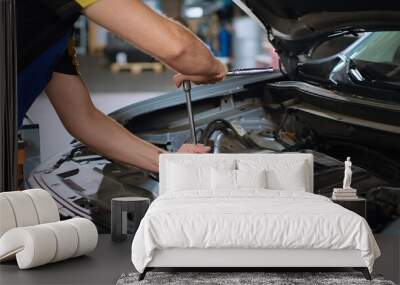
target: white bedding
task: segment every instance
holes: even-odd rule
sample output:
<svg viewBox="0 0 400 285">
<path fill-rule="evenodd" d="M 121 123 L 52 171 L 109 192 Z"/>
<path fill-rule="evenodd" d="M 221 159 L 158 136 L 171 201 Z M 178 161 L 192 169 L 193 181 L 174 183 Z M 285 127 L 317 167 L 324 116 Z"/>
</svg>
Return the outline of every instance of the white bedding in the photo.
<svg viewBox="0 0 400 285">
<path fill-rule="evenodd" d="M 132 246 L 132 262 L 138 271 L 142 272 L 148 263 L 152 260 L 154 249 L 177 248 L 271 248 L 278 249 L 282 248 L 293 249 L 359 249 L 368 269 L 372 271 L 374 260 L 381 254 L 366 220 L 354 213 L 332 202 L 328 198 L 310 193 L 295 191 L 270 191 L 263 189 L 249 189 L 239 191 L 223 192 L 217 197 L 203 193 L 200 197 L 197 191 L 186 191 L 178 194 L 173 192 L 162 195 L 154 201 L 142 221 L 134 238 Z"/>
</svg>

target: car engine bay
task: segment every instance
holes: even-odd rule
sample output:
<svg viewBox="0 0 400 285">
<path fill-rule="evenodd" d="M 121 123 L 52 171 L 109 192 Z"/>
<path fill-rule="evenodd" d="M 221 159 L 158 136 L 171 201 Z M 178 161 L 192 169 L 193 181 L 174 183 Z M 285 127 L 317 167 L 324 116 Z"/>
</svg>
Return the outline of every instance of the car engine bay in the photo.
<svg viewBox="0 0 400 285">
<path fill-rule="evenodd" d="M 373 122 L 357 115 L 357 109 L 349 110 L 340 107 L 340 103 L 330 102 L 331 110 L 325 106 L 320 94 L 312 98 L 310 90 L 305 90 L 303 86 L 296 86 L 297 90 L 275 82 L 271 84 L 263 82 L 247 86 L 241 90 L 220 96 L 209 97 L 201 100 L 194 100 L 193 104 L 196 126 L 196 135 L 200 143 L 211 146 L 213 153 L 305 152 L 314 154 L 314 193 L 330 197 L 334 187 L 341 187 L 343 175 L 343 162 L 347 156 L 351 156 L 353 163 L 353 187 L 358 190 L 358 195 L 367 199 L 368 206 L 367 219 L 374 232 L 380 232 L 400 217 L 400 149 L 398 127 L 391 120 L 390 116 L 379 117 L 379 122 Z M 91 218 L 102 232 L 109 232 L 110 216 L 110 202 L 112 198 L 124 196 L 140 196 L 154 199 L 158 194 L 158 181 L 157 174 L 149 173 L 133 166 L 122 165 L 94 153 L 76 141 L 71 150 L 60 158 L 51 159 L 32 174 L 30 182 L 33 186 L 37 185 L 50 191 L 60 205 L 60 211 L 65 218 L 78 215 Z M 183 143 L 190 143 L 190 133 L 184 103 L 145 113 L 131 118 L 123 123 L 127 129 L 141 138 L 174 153 Z M 382 144 L 383 137 L 386 143 Z"/>
</svg>

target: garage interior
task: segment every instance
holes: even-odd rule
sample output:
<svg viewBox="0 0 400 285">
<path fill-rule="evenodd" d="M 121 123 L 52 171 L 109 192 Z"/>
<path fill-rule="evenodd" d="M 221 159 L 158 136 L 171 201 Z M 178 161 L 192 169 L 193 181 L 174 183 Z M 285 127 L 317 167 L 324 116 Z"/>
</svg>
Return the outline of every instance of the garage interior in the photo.
<svg viewBox="0 0 400 285">
<path fill-rule="evenodd" d="M 375 262 L 374 273 L 392 284 L 400 284 L 400 103 L 399 96 L 400 42 L 394 58 L 392 83 L 373 87 L 390 89 L 387 96 L 381 98 L 361 89 L 354 91 L 357 82 L 353 80 L 351 88 L 336 90 L 336 85 L 329 83 L 329 88 L 324 89 L 326 81 L 315 79 L 321 74 L 333 80 L 339 80 L 340 58 L 333 63 L 322 60 L 336 55 L 375 36 L 365 31 L 350 32 L 323 42 L 301 59 L 313 59 L 312 64 L 301 66 L 302 84 L 284 68 L 279 52 L 271 42 L 270 34 L 231 0 L 177 0 L 143 0 L 151 9 L 184 25 L 205 43 L 212 53 L 230 70 L 253 68 L 271 70 L 254 76 L 233 77 L 215 85 L 193 86 L 192 95 L 198 140 L 207 145 L 212 145 L 213 153 L 280 152 L 313 153 L 315 193 L 331 198 L 333 189 L 342 185 L 345 158 L 351 155 L 353 163 L 353 184 L 365 205 L 365 217 L 383 254 Z M 128 167 L 98 154 L 72 137 L 64 127 L 46 94 L 42 93 L 34 102 L 26 114 L 21 127 L 17 127 L 17 36 L 15 19 L 16 9 L 14 0 L 0 1 L 1 12 L 0 53 L 0 111 L 1 137 L 0 192 L 17 191 L 34 188 L 43 188 L 55 198 L 62 220 L 82 216 L 93 221 L 99 233 L 98 249 L 86 256 L 42 266 L 31 270 L 19 270 L 15 260 L 0 264 L 0 284 L 138 284 L 134 283 L 115 283 L 135 270 L 130 259 L 130 247 L 135 231 L 132 219 L 128 217 L 128 238 L 121 242 L 111 242 L 111 199 L 119 197 L 144 197 L 152 201 L 157 198 L 158 175 L 134 166 Z M 83 15 L 73 24 L 80 75 L 88 89 L 94 104 L 101 112 L 108 114 L 132 133 L 170 152 L 176 152 L 183 143 L 191 143 L 184 90 L 176 87 L 173 78 L 175 72 L 169 67 L 101 27 Z M 400 41 L 399 30 L 394 29 L 388 37 Z M 357 212 L 344 202 L 342 206 Z M 116 262 L 99 261 L 107 258 Z"/>
</svg>

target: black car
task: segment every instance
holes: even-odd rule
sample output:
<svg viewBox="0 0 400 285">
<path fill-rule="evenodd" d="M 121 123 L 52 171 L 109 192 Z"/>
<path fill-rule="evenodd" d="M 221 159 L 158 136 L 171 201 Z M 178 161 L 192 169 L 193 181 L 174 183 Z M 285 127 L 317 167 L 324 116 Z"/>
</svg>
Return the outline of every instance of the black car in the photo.
<svg viewBox="0 0 400 285">
<path fill-rule="evenodd" d="M 330 196 L 334 187 L 341 187 L 343 175 L 343 160 L 350 155 L 353 162 L 353 187 L 358 189 L 359 195 L 368 198 L 368 221 L 376 233 L 400 219 L 400 2 L 384 0 L 372 3 L 361 1 L 266 1 L 234 1 L 264 26 L 268 37 L 281 57 L 281 70 L 265 74 L 230 78 L 216 85 L 196 87 L 192 93 L 197 135 L 199 142 L 212 146 L 214 153 L 269 152 L 308 152 L 315 156 L 315 193 Z M 153 199 L 158 195 L 158 176 L 138 168 L 120 164 L 91 151 L 79 142 L 73 142 L 69 150 L 44 162 L 32 172 L 28 182 L 30 187 L 40 187 L 50 192 L 59 205 L 63 217 L 81 216 L 92 219 L 101 231 L 109 231 L 110 198 L 124 196 L 141 196 Z M 183 92 L 177 91 L 123 108 L 109 115 L 134 134 L 169 151 L 175 151 L 184 143 L 190 141 L 190 135 Z"/>
</svg>

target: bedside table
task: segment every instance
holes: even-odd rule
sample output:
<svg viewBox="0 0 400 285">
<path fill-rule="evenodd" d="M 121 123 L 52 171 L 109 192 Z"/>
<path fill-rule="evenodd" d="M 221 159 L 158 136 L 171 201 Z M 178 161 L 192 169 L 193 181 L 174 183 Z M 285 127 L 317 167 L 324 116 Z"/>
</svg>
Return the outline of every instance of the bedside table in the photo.
<svg viewBox="0 0 400 285">
<path fill-rule="evenodd" d="M 354 212 L 366 219 L 366 199 L 358 197 L 357 199 L 331 199 L 334 203 L 338 204 L 345 208 Z"/>
<path fill-rule="evenodd" d="M 113 241 L 123 241 L 127 239 L 128 231 L 128 219 L 132 220 L 133 228 L 131 228 L 129 233 L 134 235 L 139 227 L 140 222 L 144 216 L 150 204 L 150 200 L 148 198 L 140 197 L 121 197 L 119 198 L 113 198 L 111 201 L 111 236 Z"/>
</svg>

